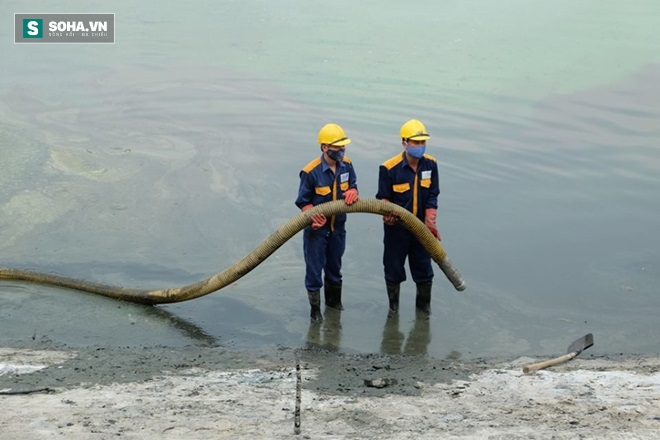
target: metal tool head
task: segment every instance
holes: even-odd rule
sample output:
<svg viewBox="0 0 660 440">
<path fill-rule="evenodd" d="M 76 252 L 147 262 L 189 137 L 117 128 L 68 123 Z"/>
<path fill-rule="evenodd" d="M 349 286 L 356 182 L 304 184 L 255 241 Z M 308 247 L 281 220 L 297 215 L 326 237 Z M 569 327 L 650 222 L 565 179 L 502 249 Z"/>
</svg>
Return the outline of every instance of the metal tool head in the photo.
<svg viewBox="0 0 660 440">
<path fill-rule="evenodd" d="M 573 342 L 569 347 L 566 353 L 571 353 L 575 352 L 579 355 L 583 350 L 585 350 L 593 345 L 593 334 L 589 333 Z"/>
</svg>

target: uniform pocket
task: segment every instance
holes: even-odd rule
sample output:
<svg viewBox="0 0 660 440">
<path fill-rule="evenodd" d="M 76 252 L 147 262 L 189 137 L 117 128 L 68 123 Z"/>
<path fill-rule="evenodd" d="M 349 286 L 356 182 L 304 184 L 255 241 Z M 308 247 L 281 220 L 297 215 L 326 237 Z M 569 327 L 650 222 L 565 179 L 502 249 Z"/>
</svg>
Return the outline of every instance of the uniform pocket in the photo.
<svg viewBox="0 0 660 440">
<path fill-rule="evenodd" d="M 406 192 L 410 190 L 410 185 L 407 181 L 406 183 L 394 184 L 393 187 L 392 186 L 394 192 L 398 193 L 402 193 Z"/>
<path fill-rule="evenodd" d="M 430 188 L 431 184 L 431 179 L 421 179 L 420 182 L 420 186 L 426 188 Z"/>
<path fill-rule="evenodd" d="M 340 188 L 342 191 L 346 191 L 349 187 L 349 182 L 344 182 L 340 184 Z"/>
<path fill-rule="evenodd" d="M 315 192 L 316 194 L 321 196 L 325 196 L 331 193 L 331 190 L 329 186 L 324 186 L 322 187 L 315 187 Z"/>
</svg>

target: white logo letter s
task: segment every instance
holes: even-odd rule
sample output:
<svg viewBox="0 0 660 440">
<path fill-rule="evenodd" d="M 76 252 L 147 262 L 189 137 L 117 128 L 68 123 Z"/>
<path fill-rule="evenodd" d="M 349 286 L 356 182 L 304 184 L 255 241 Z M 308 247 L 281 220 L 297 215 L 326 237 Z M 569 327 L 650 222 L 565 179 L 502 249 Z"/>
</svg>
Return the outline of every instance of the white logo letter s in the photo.
<svg viewBox="0 0 660 440">
<path fill-rule="evenodd" d="M 32 36 L 37 35 L 39 34 L 38 22 L 34 21 L 30 21 L 29 23 L 28 21 L 27 28 L 29 29 L 27 33 Z"/>
</svg>

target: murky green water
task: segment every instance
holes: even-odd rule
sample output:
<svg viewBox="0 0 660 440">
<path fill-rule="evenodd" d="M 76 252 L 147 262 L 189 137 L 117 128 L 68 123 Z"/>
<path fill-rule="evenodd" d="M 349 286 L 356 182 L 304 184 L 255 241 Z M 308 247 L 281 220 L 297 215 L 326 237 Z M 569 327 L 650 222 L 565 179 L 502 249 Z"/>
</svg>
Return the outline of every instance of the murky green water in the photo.
<svg viewBox="0 0 660 440">
<path fill-rule="evenodd" d="M 353 214 L 348 223 L 348 248 L 344 259 L 345 313 L 328 316 L 322 328 L 310 327 L 303 281 L 302 239 L 297 236 L 235 285 L 195 301 L 151 309 L 59 289 L 8 282 L 0 283 L 0 342 L 43 340 L 69 344 L 170 345 L 215 341 L 232 347 L 317 346 L 349 352 L 428 353 L 434 356 L 508 356 L 561 352 L 577 337 L 594 332 L 594 352 L 660 352 L 660 240 L 656 231 L 660 218 L 660 39 L 658 2 L 429 1 L 305 2 L 289 1 L 205 2 L 178 6 L 149 2 L 90 3 L 66 2 L 60 11 L 115 12 L 117 33 L 115 45 L 13 45 L 13 29 L 0 28 L 0 265 L 46 270 L 112 284 L 150 288 L 172 287 L 204 279 L 238 261 L 294 214 L 299 169 L 319 152 L 314 140 L 319 127 L 330 120 L 342 125 L 353 140 L 348 152 L 355 165 L 362 197 L 375 196 L 378 164 L 398 151 L 398 127 L 410 117 L 422 118 L 433 137 L 428 151 L 439 159 L 441 178 L 439 225 L 446 251 L 468 282 L 468 291 L 459 294 L 437 269 L 431 321 L 415 320 L 412 280 L 403 285 L 401 317 L 387 321 L 387 302 L 381 266 L 382 231 L 379 217 Z M 18 2 L 4 2 L 0 14 L 9 22 L 15 12 L 55 12 L 49 2 L 32 2 L 28 10 Z"/>
</svg>

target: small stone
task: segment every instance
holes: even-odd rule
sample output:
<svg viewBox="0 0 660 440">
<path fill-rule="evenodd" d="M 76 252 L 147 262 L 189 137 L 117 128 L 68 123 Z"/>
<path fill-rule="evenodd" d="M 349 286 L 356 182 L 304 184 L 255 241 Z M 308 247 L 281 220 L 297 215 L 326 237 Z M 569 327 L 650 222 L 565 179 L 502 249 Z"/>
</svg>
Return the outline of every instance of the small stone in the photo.
<svg viewBox="0 0 660 440">
<path fill-rule="evenodd" d="M 394 385 L 398 382 L 394 379 L 384 378 L 377 378 L 373 379 L 364 379 L 364 383 L 366 387 L 383 388 L 392 385 Z"/>
</svg>

